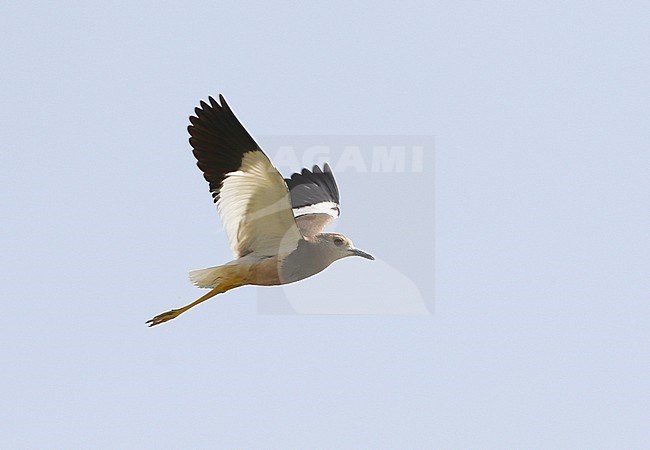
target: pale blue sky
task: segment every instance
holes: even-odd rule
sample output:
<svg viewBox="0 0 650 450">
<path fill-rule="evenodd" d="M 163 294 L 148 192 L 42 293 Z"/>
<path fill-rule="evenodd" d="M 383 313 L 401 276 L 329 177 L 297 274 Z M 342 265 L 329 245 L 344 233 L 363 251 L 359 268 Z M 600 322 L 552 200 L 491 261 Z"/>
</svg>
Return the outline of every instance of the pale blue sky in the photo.
<svg viewBox="0 0 650 450">
<path fill-rule="evenodd" d="M 445 2 L 351 4 L 342 1 L 309 7 L 298 3 L 134 2 L 4 2 L 0 9 L 0 131 L 1 285 L 0 448 L 643 448 L 650 439 L 650 276 L 650 103 L 650 7 L 647 2 Z M 320 276 L 280 292 L 293 300 L 305 290 L 331 293 L 340 302 L 425 299 L 431 315 L 341 315 L 259 314 L 258 304 L 273 293 L 248 287 L 230 292 L 163 326 L 149 330 L 143 323 L 154 315 L 202 294 L 187 281 L 187 270 L 221 263 L 229 259 L 227 242 L 187 142 L 188 117 L 199 99 L 222 92 L 259 144 L 276 145 L 273 136 L 433 136 L 436 150 L 426 152 L 421 173 L 340 173 L 344 213 L 337 228 L 380 260 L 342 260 Z M 408 279 L 415 290 L 395 289 Z"/>
</svg>

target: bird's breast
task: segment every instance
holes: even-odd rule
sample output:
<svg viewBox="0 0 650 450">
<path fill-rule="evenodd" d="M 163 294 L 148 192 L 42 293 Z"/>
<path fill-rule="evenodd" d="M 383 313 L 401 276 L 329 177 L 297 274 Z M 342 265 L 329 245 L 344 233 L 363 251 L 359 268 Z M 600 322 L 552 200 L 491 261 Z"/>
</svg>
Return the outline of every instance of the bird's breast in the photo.
<svg viewBox="0 0 650 450">
<path fill-rule="evenodd" d="M 307 278 L 320 272 L 329 266 L 332 261 L 315 243 L 303 240 L 299 244 L 295 250 L 280 260 L 279 271 L 279 277 L 282 284 L 287 284 Z"/>
</svg>

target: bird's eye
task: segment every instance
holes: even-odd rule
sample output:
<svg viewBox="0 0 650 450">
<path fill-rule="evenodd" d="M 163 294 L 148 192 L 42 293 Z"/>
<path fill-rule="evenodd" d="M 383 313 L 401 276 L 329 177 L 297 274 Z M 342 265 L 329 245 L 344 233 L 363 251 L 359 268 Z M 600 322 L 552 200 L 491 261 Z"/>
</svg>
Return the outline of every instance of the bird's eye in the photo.
<svg viewBox="0 0 650 450">
<path fill-rule="evenodd" d="M 336 246 L 340 246 L 343 245 L 344 241 L 342 238 L 337 237 L 333 239 Z"/>
</svg>

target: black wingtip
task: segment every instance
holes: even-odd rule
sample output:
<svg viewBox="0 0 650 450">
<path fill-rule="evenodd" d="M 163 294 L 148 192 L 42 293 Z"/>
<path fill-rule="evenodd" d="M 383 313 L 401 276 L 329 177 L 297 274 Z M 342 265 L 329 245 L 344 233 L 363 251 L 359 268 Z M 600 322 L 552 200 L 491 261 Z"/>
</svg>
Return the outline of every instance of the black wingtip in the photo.
<svg viewBox="0 0 650 450">
<path fill-rule="evenodd" d="M 338 188 L 330 167 L 327 163 L 324 163 L 324 172 L 318 165 L 314 165 L 312 171 L 306 168 L 302 168 L 301 172 L 292 174 L 290 178 L 284 179 L 291 193 L 292 207 L 297 208 L 327 201 L 339 204 L 340 200 Z"/>
<path fill-rule="evenodd" d="M 216 200 L 223 181 L 227 174 L 239 169 L 244 154 L 253 151 L 258 151 L 259 147 L 237 118 L 229 107 L 222 94 L 209 96 L 207 101 L 200 100 L 199 107 L 195 108 L 195 116 L 189 116 L 190 124 L 187 129 L 190 136 L 189 141 L 199 168 L 203 173 L 205 178 L 209 183 L 213 196 Z"/>
<path fill-rule="evenodd" d="M 205 112 L 214 110 L 218 111 L 221 110 L 225 103 L 222 94 L 219 95 L 220 102 L 217 102 L 214 97 L 208 95 L 208 102 L 202 100 L 199 102 L 200 106 L 195 109 L 195 113 L 198 117 L 199 112 Z"/>
</svg>

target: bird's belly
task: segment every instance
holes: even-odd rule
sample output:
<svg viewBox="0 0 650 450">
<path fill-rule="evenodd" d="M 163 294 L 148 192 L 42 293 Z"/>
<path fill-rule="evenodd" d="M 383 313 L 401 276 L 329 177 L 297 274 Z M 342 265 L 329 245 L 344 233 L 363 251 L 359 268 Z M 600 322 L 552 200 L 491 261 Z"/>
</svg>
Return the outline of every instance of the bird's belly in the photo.
<svg viewBox="0 0 650 450">
<path fill-rule="evenodd" d="M 279 273 L 278 257 L 269 257 L 258 262 L 251 266 L 249 273 L 249 278 L 250 284 L 268 286 L 278 285 L 281 284 Z"/>
</svg>

